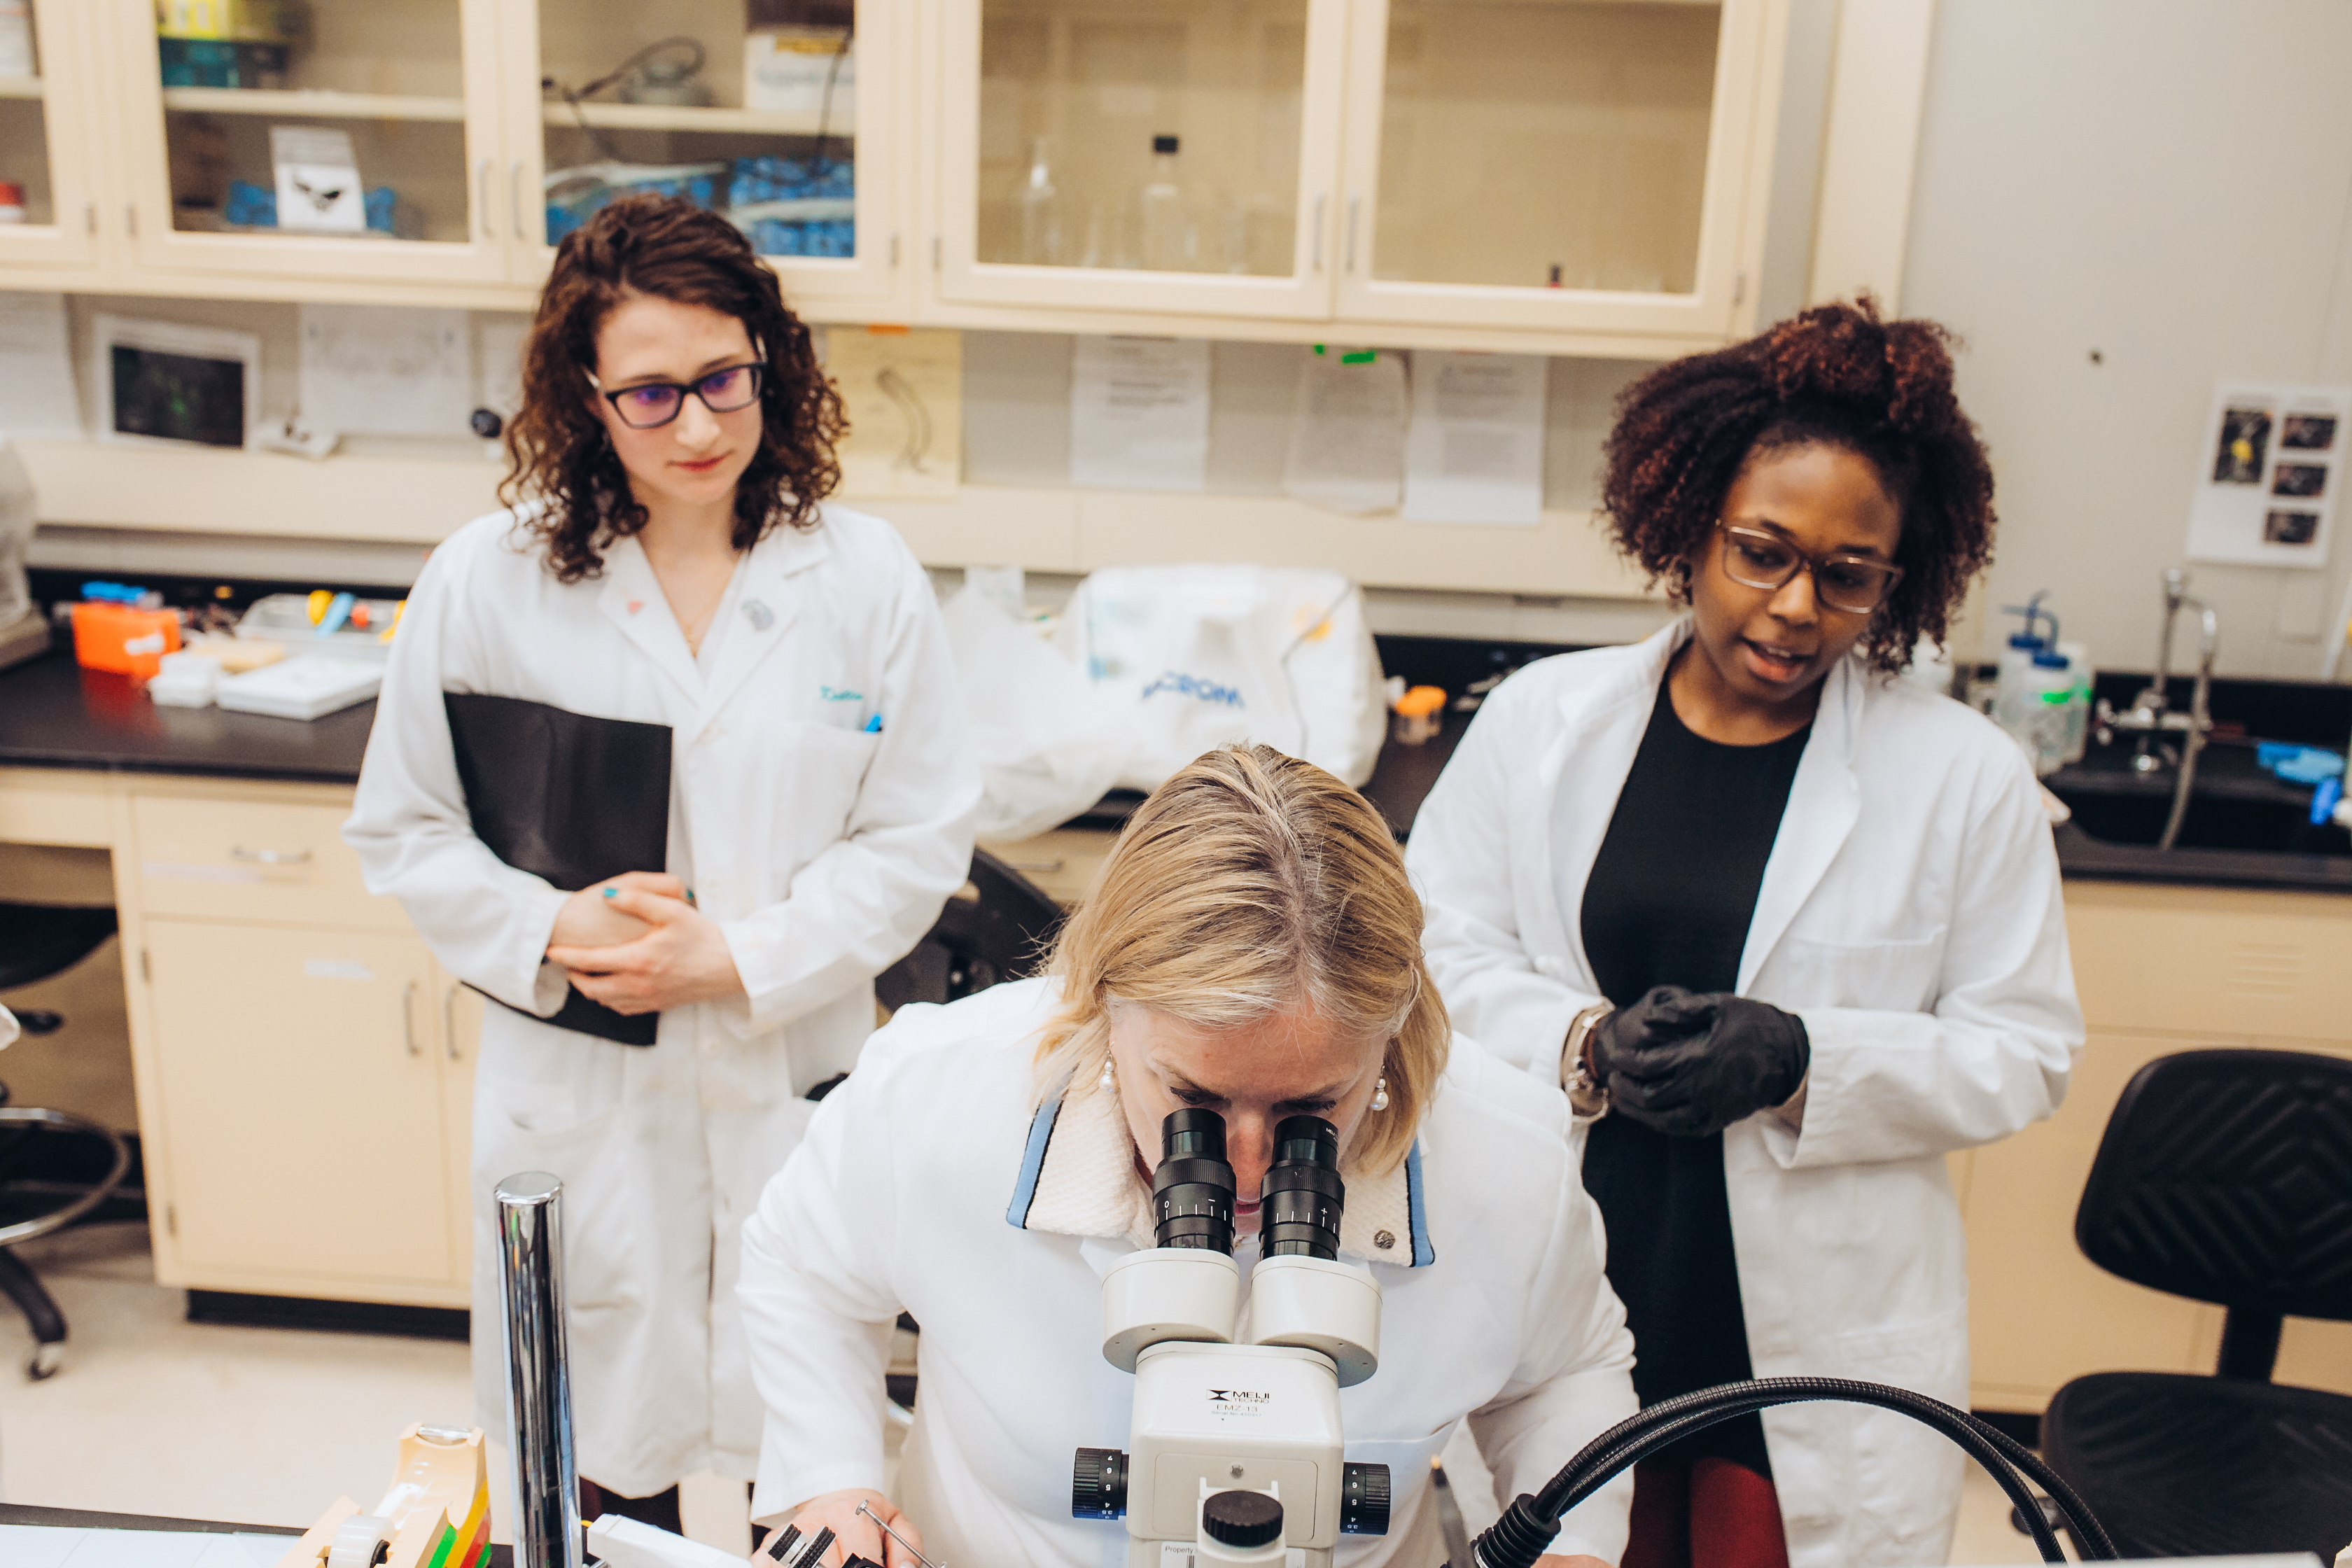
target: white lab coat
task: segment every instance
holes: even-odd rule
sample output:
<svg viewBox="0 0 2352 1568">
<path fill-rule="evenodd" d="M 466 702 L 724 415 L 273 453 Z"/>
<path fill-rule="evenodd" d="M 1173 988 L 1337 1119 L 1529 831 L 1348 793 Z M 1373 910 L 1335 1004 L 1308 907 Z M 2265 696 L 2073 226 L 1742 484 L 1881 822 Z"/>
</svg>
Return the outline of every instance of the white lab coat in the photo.
<svg viewBox="0 0 2352 1568">
<path fill-rule="evenodd" d="M 502 1430 L 504 1389 L 490 1193 L 503 1176 L 540 1169 L 562 1179 L 567 1316 L 580 1473 L 623 1495 L 646 1495 L 699 1468 L 752 1477 L 760 1426 L 731 1290 L 740 1221 L 807 1124 L 806 1089 L 853 1065 L 875 1022 L 871 979 L 916 943 L 968 871 L 978 784 L 936 601 L 924 574 L 887 522 L 830 505 L 814 531 L 778 530 L 746 553 L 698 664 L 635 538 L 612 546 L 601 578 L 560 584 L 503 512 L 474 521 L 435 551 L 411 595 L 393 652 L 345 839 L 360 853 L 371 891 L 397 896 L 444 968 L 492 997 L 545 1017 L 562 1003 L 566 982 L 542 957 L 565 892 L 498 861 L 471 833 L 445 714 L 444 691 L 497 694 L 673 729 L 673 770 L 667 863 L 724 933 L 747 994 L 663 1013 L 653 1047 L 617 1045 L 488 1006 L 476 1073 L 473 1134 L 475 1374 L 480 1420 Z"/>
<path fill-rule="evenodd" d="M 1965 1406 L 1969 1394 L 1964 1238 L 1943 1155 L 2009 1135 L 2056 1110 L 2084 1037 L 2069 963 L 2055 852 L 2031 772 L 2012 742 L 1964 705 L 1870 672 L 1852 658 L 1831 670 L 1767 868 L 1738 972 L 1738 992 L 1794 1011 L 1812 1044 L 1801 1132 L 1765 1112 L 1726 1131 L 1724 1158 L 1736 1258 L 1756 1375 L 1826 1374 L 1896 1384 Z M 1491 694 L 1416 818 L 1406 859 L 1428 906 L 1427 954 L 1456 1026 L 1554 1083 L 1565 1029 L 1575 1012 L 1601 999 L 1579 931 L 1580 909 L 1559 907 L 1556 886 L 1582 887 L 1606 832 L 1672 653 L 1690 634 L 1686 617 L 1639 645 L 1555 657 L 1525 668 Z M 1856 1406 L 1809 1403 L 1764 1412 L 1767 1444 L 1794 1568 L 1857 1568 L 1945 1563 L 1956 1517 L 1964 1458 L 1945 1439 L 1899 1415 Z"/>
<path fill-rule="evenodd" d="M 1133 1380 L 1102 1358 L 1100 1275 L 1137 1246 L 1127 1194 L 1139 1187 L 1126 1124 L 1088 1083 L 1043 1114 L 1034 1100 L 1034 1041 L 1055 1002 L 1052 981 L 1036 979 L 997 987 L 944 1007 L 902 1008 L 820 1114 L 745 1227 L 741 1303 L 767 1420 L 753 1518 L 774 1522 L 797 1501 L 840 1488 L 883 1488 L 882 1381 L 891 1322 L 902 1309 L 919 1321 L 919 1395 L 893 1497 L 923 1531 L 929 1556 L 952 1564 L 1125 1568 L 1125 1525 L 1070 1517 L 1071 1465 L 1076 1447 L 1128 1447 Z M 1538 1488 L 1589 1439 L 1633 1411 L 1630 1338 L 1602 1272 L 1598 1215 L 1580 1184 L 1565 1099 L 1458 1038 L 1446 1077 L 1421 1126 L 1416 1158 L 1388 1177 L 1350 1179 L 1342 1257 L 1370 1206 L 1389 1214 L 1364 1250 L 1384 1295 L 1379 1372 L 1340 1395 L 1348 1458 L 1388 1464 L 1396 1495 L 1388 1536 L 1340 1538 L 1340 1565 L 1422 1564 L 1443 1557 L 1428 1484 L 1429 1463 L 1465 1415 L 1506 1495 Z M 1555 1551 L 1617 1558 L 1624 1541 L 1631 1485 L 1618 1485 L 1571 1512 Z M 1095 1152 L 1057 1178 L 1054 1167 L 1078 1143 Z"/>
</svg>

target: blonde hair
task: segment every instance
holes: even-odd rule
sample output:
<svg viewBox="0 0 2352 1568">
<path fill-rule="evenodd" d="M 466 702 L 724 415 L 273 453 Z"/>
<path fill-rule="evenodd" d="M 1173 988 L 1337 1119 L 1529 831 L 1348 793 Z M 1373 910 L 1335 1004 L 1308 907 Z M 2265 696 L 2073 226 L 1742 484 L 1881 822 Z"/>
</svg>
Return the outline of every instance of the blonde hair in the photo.
<svg viewBox="0 0 2352 1568">
<path fill-rule="evenodd" d="M 1045 1030 L 1036 1057 L 1041 1099 L 1069 1084 L 1093 1085 L 1108 1053 L 1108 1015 L 1112 1002 L 1144 1004 L 1200 1027 L 1223 1030 L 1250 1024 L 1304 1000 L 1348 1031 L 1386 1037 L 1387 1110 L 1367 1112 L 1349 1156 L 1368 1172 L 1387 1171 L 1405 1156 L 1445 1066 L 1451 1036 L 1447 1017 L 1422 956 L 1423 911 L 1389 826 L 1364 798 L 1323 770 L 1264 746 L 1232 745 L 1203 754 L 1161 786 L 1129 818 L 1085 900 L 1058 934 L 1049 969 L 1061 984 L 1062 1007 Z"/>
</svg>

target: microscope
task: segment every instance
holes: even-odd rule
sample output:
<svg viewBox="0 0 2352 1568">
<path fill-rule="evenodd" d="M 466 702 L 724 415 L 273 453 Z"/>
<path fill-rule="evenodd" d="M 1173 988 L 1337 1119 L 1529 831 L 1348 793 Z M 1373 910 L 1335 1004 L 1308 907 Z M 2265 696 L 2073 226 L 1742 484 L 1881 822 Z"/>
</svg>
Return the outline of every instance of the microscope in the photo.
<svg viewBox="0 0 2352 1568">
<path fill-rule="evenodd" d="M 1246 1319 L 1241 1310 L 1242 1274 L 1232 1255 L 1234 1188 L 1222 1118 L 1213 1111 L 1184 1108 L 1162 1121 L 1163 1155 L 1153 1178 L 1156 1247 L 1122 1259 L 1103 1279 L 1103 1356 L 1136 1380 L 1128 1449 L 1078 1448 L 1073 1473 L 1072 1514 L 1079 1519 L 1126 1520 L 1129 1568 L 1208 1568 L 1208 1564 L 1328 1568 L 1339 1534 L 1385 1535 L 1391 1487 L 1387 1466 L 1344 1462 L 1339 1391 L 1369 1379 L 1376 1370 L 1381 1293 L 1368 1268 L 1338 1261 L 1343 1196 L 1336 1129 L 1318 1116 L 1282 1120 L 1261 1195 L 1261 1258 L 1252 1269 Z"/>
</svg>

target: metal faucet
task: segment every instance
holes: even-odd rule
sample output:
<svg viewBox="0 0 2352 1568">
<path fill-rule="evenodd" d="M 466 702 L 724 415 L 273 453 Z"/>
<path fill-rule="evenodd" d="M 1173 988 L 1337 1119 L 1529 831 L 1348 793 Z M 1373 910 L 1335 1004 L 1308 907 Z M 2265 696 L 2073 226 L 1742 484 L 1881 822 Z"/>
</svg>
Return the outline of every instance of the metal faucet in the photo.
<svg viewBox="0 0 2352 1568">
<path fill-rule="evenodd" d="M 2173 848 L 2185 821 L 2199 758 L 2213 727 L 2210 716 L 2210 684 L 2218 641 L 2218 617 L 2210 605 L 2186 594 L 2190 580 L 2186 571 L 2174 567 L 2165 572 L 2165 612 L 2151 683 L 2137 693 L 2128 711 L 2118 714 L 2105 699 L 2098 703 L 2096 737 L 2101 746 L 2111 744 L 2116 732 L 2132 732 L 2137 736 L 2131 767 L 2140 774 L 2153 774 L 2176 760 L 2178 766 L 2171 811 L 2156 847 Z M 2177 617 L 2183 605 L 2195 608 L 2200 624 L 2200 661 L 2189 713 L 2170 710 L 2167 693 Z M 2157 738 L 2166 731 L 2181 733 L 2185 738 L 2178 753 Z"/>
<path fill-rule="evenodd" d="M 495 1198 L 509 1383 L 509 1405 L 520 1497 L 513 1538 L 515 1568 L 582 1568 L 584 1548 L 580 1515 L 564 1329 L 560 1213 L 561 1183 L 552 1175 L 533 1172 L 509 1176 L 497 1184 Z"/>
</svg>

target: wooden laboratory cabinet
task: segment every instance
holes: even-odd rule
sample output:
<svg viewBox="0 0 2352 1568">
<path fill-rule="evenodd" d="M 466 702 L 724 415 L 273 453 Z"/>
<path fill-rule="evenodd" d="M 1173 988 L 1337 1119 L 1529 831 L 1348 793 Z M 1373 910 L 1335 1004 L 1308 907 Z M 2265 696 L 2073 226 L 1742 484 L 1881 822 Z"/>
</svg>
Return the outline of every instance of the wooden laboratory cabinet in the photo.
<svg viewBox="0 0 2352 1568">
<path fill-rule="evenodd" d="M 135 785 L 124 804 L 134 859 L 116 858 L 133 993 L 134 1039 L 159 1280 L 202 1289 L 463 1307 L 471 1261 L 466 1192 L 476 1009 L 436 963 L 394 900 L 370 898 L 337 831 L 350 806 L 347 787 L 156 783 Z"/>
<path fill-rule="evenodd" d="M 253 45 L 160 36 L 157 0 L 35 0 L 36 69 L 0 72 L 0 179 L 26 184 L 28 221 L 0 229 L 0 279 L 68 290 L 528 309 L 561 235 L 593 209 L 599 183 L 646 181 L 730 212 L 812 319 L 1055 331 L 1133 331 L 1660 358 L 1753 329 L 1791 0 L 1560 0 L 1533 6 L 1517 0 L 306 0 L 290 43 Z M 310 132 L 346 142 L 373 218 L 361 233 L 322 233 L 282 221 L 272 135 Z"/>
<path fill-rule="evenodd" d="M 90 94 L 96 84 L 85 63 L 95 55 L 84 6 L 79 0 L 33 0 L 24 37 L 0 36 L 0 180 L 21 187 L 23 213 L 19 220 L 0 225 L 0 284 L 10 268 L 86 268 L 96 257 L 100 168 Z"/>
<path fill-rule="evenodd" d="M 2089 1263 L 2073 1239 L 2074 1213 L 2103 1131 L 2126 1083 L 2147 1061 L 2182 1050 L 2257 1047 L 2352 1056 L 2352 899 L 2328 895 L 2073 880 L 2065 884 L 2068 931 L 2088 1039 L 2063 1105 L 2054 1117 L 2003 1142 L 1953 1157 L 1953 1173 L 1966 1215 L 1969 1247 L 1972 1402 L 1979 1408 L 2038 1413 L 2063 1383 L 2089 1372 L 2124 1369 L 2210 1373 L 2218 1351 L 2222 1310 L 2126 1283 Z M 2275 1376 L 2282 1382 L 2352 1393 L 2352 1325 L 2289 1319 Z"/>
</svg>

